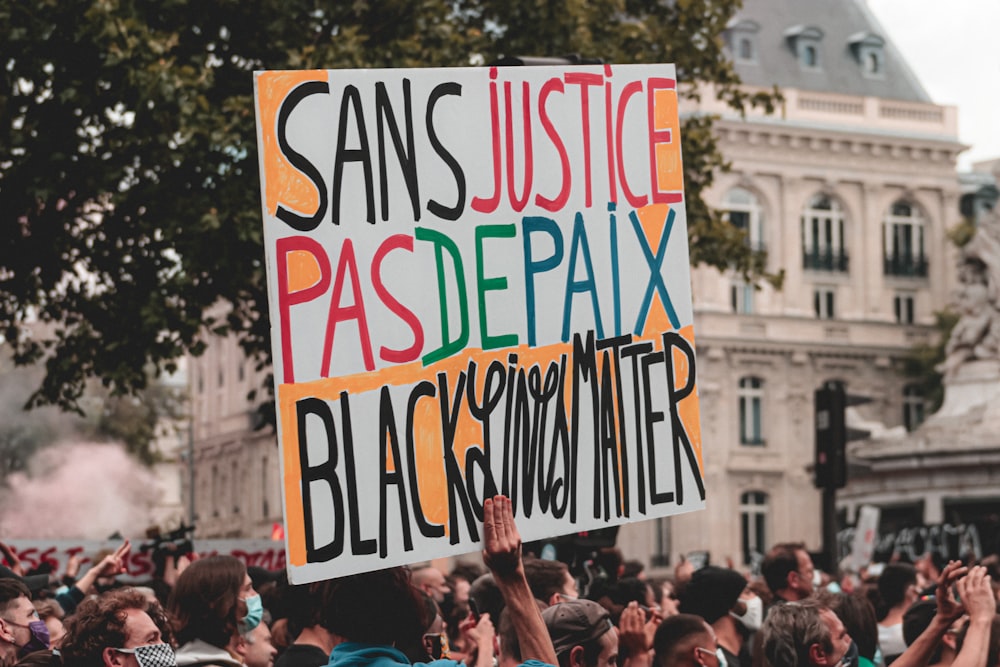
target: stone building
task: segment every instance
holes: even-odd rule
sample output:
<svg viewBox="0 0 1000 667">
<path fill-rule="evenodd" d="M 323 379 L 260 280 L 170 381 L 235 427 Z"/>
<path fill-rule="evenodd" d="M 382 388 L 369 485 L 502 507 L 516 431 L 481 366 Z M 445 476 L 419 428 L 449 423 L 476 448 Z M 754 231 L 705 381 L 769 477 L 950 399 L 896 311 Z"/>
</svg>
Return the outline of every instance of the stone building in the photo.
<svg viewBox="0 0 1000 667">
<path fill-rule="evenodd" d="M 892 426 L 917 425 L 924 402 L 896 371 L 913 345 L 933 338 L 934 313 L 946 306 L 954 281 L 954 250 L 945 233 L 960 220 L 956 157 L 964 147 L 957 141 L 956 109 L 933 104 L 862 0 L 831 3 L 821 0 L 747 0 L 725 34 L 740 77 L 750 87 L 780 86 L 784 101 L 777 114 L 737 116 L 708 95 L 699 111 L 720 114 L 721 149 L 733 168 L 718 177 L 708 197 L 712 205 L 729 211 L 729 221 L 747 231 L 749 244 L 768 250 L 768 269 L 786 272 L 782 289 L 755 289 L 737 276 L 702 268 L 693 273 L 707 500 L 707 512 L 623 527 L 618 541 L 628 554 L 649 554 L 651 565 L 674 564 L 679 554 L 707 550 L 713 562 L 747 564 L 777 541 L 802 540 L 814 551 L 821 547 L 820 499 L 808 469 L 814 458 L 813 391 L 827 381 L 842 381 L 850 392 L 876 398 L 856 415 Z"/>
<path fill-rule="evenodd" d="M 655 567 L 676 564 L 679 555 L 705 549 L 714 562 L 748 563 L 775 541 L 802 540 L 815 550 L 820 542 L 820 497 L 807 470 L 813 459 L 813 391 L 827 380 L 843 381 L 851 392 L 877 397 L 863 414 L 889 425 L 917 425 L 923 403 L 896 371 L 913 345 L 933 339 L 934 312 L 945 306 L 952 289 L 954 251 L 945 234 L 959 219 L 960 184 L 954 169 L 960 151 L 955 108 L 933 104 L 862 0 L 747 0 L 725 34 L 740 77 L 751 88 L 781 87 L 784 100 L 777 114 L 738 116 L 706 91 L 700 107 L 684 113 L 717 113 L 721 146 L 733 169 L 719 176 L 708 196 L 710 203 L 729 212 L 729 222 L 746 230 L 749 244 L 769 251 L 768 270 L 785 273 L 783 289 L 755 288 L 736 276 L 701 267 L 693 275 L 707 501 L 707 512 L 622 527 L 617 540 L 626 552 Z M 219 341 L 190 365 L 194 414 L 195 502 L 199 536 L 266 536 L 281 517 L 276 444 L 272 433 L 254 430 L 253 405 L 245 396 L 260 381 L 233 341 Z"/>
</svg>

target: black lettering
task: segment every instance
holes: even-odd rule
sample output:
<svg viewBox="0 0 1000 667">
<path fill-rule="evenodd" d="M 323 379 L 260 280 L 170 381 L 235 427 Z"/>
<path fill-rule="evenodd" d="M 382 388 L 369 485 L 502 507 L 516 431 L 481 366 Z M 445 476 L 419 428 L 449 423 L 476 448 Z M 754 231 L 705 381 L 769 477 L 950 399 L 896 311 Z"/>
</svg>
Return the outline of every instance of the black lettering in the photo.
<svg viewBox="0 0 1000 667">
<path fill-rule="evenodd" d="M 376 539 L 365 540 L 361 538 L 357 483 L 355 461 L 353 447 L 353 437 L 348 398 L 348 394 L 345 390 L 341 395 L 342 420 L 344 435 L 343 439 L 348 488 L 348 496 L 351 530 L 351 547 L 353 555 L 365 555 L 375 553 L 377 548 Z"/>
<path fill-rule="evenodd" d="M 384 82 L 376 82 L 375 95 L 377 121 L 377 133 L 379 153 L 380 187 L 382 214 L 382 220 L 387 221 L 389 217 L 387 166 L 384 127 L 388 127 L 396 154 L 407 188 L 415 221 L 420 221 L 420 211 L 416 159 L 414 145 L 414 136 L 410 87 L 410 79 L 403 78 L 404 116 L 406 136 L 406 144 L 404 148 L 398 125 L 386 89 Z"/>
<path fill-rule="evenodd" d="M 344 547 L 344 524 L 343 495 L 336 469 L 338 460 L 336 430 L 332 414 L 327 403 L 319 398 L 305 398 L 296 402 L 296 409 L 300 465 L 302 472 L 302 487 L 303 511 L 306 547 L 306 558 L 309 563 L 329 561 L 341 555 Z M 334 536 L 331 542 L 322 546 L 315 545 L 315 532 L 312 502 L 312 482 L 326 482 L 330 487 L 332 498 Z M 310 465 L 308 452 L 307 419 L 309 415 L 318 416 L 322 421 L 327 437 L 327 459 L 318 465 Z"/>
<path fill-rule="evenodd" d="M 370 150 L 359 90 L 354 86 L 345 86 L 340 109 L 338 136 L 334 167 L 332 222 L 338 226 L 340 222 L 340 206 L 344 166 L 346 162 L 361 162 L 364 172 L 367 207 L 367 222 L 375 224 L 373 181 Z M 360 149 L 346 149 L 349 113 L 353 113 L 359 137 Z M 348 195 L 354 197 L 353 192 Z"/>
<path fill-rule="evenodd" d="M 279 150 L 289 163 L 312 181 L 318 192 L 319 202 L 316 212 L 310 216 L 303 216 L 278 204 L 275 216 L 296 230 L 302 232 L 312 231 L 319 225 L 326 213 L 328 205 L 328 196 L 325 182 L 319 170 L 306 158 L 292 148 L 288 142 L 286 133 L 289 116 L 298 104 L 307 97 L 314 94 L 329 94 L 329 84 L 324 81 L 314 81 L 301 84 L 291 91 L 282 102 L 278 115 L 276 132 Z"/>
<path fill-rule="evenodd" d="M 597 369 L 594 331 L 587 331 L 585 343 L 579 334 L 574 334 L 573 357 L 572 428 L 571 426 L 572 440 L 571 451 L 574 459 L 571 468 L 576 471 L 579 448 L 581 396 L 581 387 L 589 381 L 591 400 L 591 412 L 593 416 L 593 432 L 596 438 L 600 432 L 598 402 Z M 570 513 L 570 522 L 576 522 L 576 509 L 577 481 L 574 476 L 570 479 L 572 488 L 571 496 L 573 500 Z M 594 493 L 593 518 L 600 518 L 600 494 Z M 599 467 L 600 448 L 594 446 L 594 470 Z"/>
<path fill-rule="evenodd" d="M 683 504 L 683 488 L 681 462 L 682 450 L 693 473 L 701 500 L 705 500 L 705 489 L 700 467 L 678 410 L 679 403 L 693 392 L 696 382 L 696 361 L 694 352 L 687 340 L 675 332 L 667 332 L 662 335 L 663 340 L 667 374 L 669 405 L 673 442 L 677 500 L 678 504 Z M 675 377 L 673 359 L 673 348 L 679 349 L 686 357 L 688 366 L 687 381 L 681 389 L 675 388 Z"/>
<path fill-rule="evenodd" d="M 405 551 L 411 551 L 413 547 L 407 507 L 404 468 L 407 463 L 413 469 L 413 461 L 404 462 L 401 457 L 393 407 L 389 386 L 381 388 L 380 417 L 380 511 L 379 534 L 379 557 L 385 559 L 388 554 L 387 499 L 388 485 L 396 485 L 404 546 Z M 391 452 L 394 469 L 391 473 L 387 471 L 388 455 L 387 446 L 391 448 Z"/>
<path fill-rule="evenodd" d="M 644 408 L 646 431 L 646 437 L 647 457 L 649 473 L 649 488 L 651 505 L 655 505 L 674 502 L 674 492 L 662 492 L 657 491 L 656 474 L 656 465 L 654 431 L 653 430 L 654 424 L 664 420 L 664 415 L 662 411 L 653 410 L 652 396 L 650 378 L 650 366 L 664 362 L 664 352 L 657 352 L 642 357 L 640 361 L 643 385 Z"/>
<path fill-rule="evenodd" d="M 440 537 L 444 535 L 444 525 L 430 524 L 423 513 L 420 496 L 416 463 L 414 429 L 415 429 L 414 418 L 417 402 L 423 397 L 434 397 L 436 393 L 435 385 L 429 381 L 422 381 L 415 386 L 410 394 L 407 407 L 406 448 L 407 452 L 409 477 L 414 515 L 421 534 L 426 537 Z"/>
<path fill-rule="evenodd" d="M 460 540 L 459 522 L 457 503 L 461 506 L 470 538 L 476 542 L 479 538 L 476 518 L 469 503 L 468 492 L 454 453 L 457 420 L 460 414 L 466 376 L 465 372 L 460 373 L 451 407 L 449 409 L 449 396 L 447 374 L 443 372 L 438 374 L 439 389 L 445 470 L 448 489 L 450 544 L 457 544 Z"/>
<path fill-rule="evenodd" d="M 433 118 L 434 108 L 438 100 L 445 95 L 454 95 L 461 96 L 461 85 L 454 82 L 448 82 L 437 85 L 432 91 L 428 99 L 426 113 L 426 125 L 428 138 L 434 150 L 448 166 L 454 175 L 457 188 L 457 201 L 453 207 L 448 207 L 432 199 L 427 202 L 427 209 L 434 215 L 445 220 L 456 220 L 461 216 L 465 206 L 466 194 L 466 182 L 461 166 L 451 153 L 444 146 L 439 140 L 433 124 Z"/>
<path fill-rule="evenodd" d="M 642 450 L 643 444 L 642 434 L 643 424 L 642 395 L 640 385 L 640 365 L 639 356 L 649 354 L 654 349 L 651 342 L 633 344 L 621 349 L 621 357 L 632 359 L 633 400 L 633 406 L 635 421 L 635 461 L 636 465 L 638 509 L 641 514 L 646 514 L 646 493 L 644 455 Z"/>
</svg>

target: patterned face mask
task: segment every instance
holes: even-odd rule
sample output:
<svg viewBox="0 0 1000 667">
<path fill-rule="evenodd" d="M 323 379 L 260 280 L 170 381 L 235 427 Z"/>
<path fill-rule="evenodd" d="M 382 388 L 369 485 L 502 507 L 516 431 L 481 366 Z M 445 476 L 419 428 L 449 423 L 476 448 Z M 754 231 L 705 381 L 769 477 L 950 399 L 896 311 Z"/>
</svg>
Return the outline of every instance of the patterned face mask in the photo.
<svg viewBox="0 0 1000 667">
<path fill-rule="evenodd" d="M 125 653 L 134 654 L 140 667 L 177 667 L 176 657 L 172 648 L 169 644 L 163 643 L 159 643 L 136 647 L 131 649 L 121 648 L 114 649 L 120 652 Z"/>
</svg>

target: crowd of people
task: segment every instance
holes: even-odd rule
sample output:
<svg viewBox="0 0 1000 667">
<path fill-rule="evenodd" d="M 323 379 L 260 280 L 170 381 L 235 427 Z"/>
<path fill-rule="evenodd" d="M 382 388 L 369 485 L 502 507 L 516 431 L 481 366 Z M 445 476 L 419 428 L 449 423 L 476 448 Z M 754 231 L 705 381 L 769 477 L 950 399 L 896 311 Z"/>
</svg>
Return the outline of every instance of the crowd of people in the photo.
<svg viewBox="0 0 1000 667">
<path fill-rule="evenodd" d="M 1000 621 L 996 573 L 985 564 L 923 560 L 916 564 L 896 562 L 871 568 L 865 576 L 838 580 L 817 572 L 803 544 L 777 544 L 767 553 L 755 578 L 730 567 L 677 565 L 671 578 L 647 578 L 640 563 L 626 560 L 612 547 L 597 555 L 584 577 L 562 562 L 524 553 L 508 499 L 500 496 L 484 501 L 483 568 L 463 563 L 447 574 L 430 565 L 399 567 L 291 587 L 282 573 L 252 568 L 230 556 L 175 560 L 151 586 L 117 585 L 130 544 L 107 555 L 77 579 L 75 570 L 62 575 L 24 572 L 7 549 L 8 567 L 0 567 L 0 667 L 403 667 L 421 664 L 443 667 L 749 667 L 1000 667 Z"/>
</svg>

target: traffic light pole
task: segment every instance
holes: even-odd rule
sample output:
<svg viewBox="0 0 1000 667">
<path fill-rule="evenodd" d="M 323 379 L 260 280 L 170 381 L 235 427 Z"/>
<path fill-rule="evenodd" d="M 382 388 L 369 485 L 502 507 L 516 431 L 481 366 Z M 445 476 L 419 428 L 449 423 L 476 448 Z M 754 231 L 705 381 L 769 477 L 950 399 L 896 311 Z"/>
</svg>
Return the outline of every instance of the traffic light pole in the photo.
<svg viewBox="0 0 1000 667">
<path fill-rule="evenodd" d="M 836 488 L 829 486 L 822 489 L 822 548 L 829 572 L 837 572 L 837 534 L 838 530 L 836 512 Z"/>
</svg>

